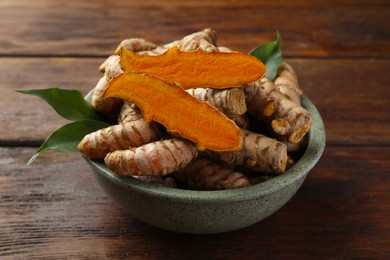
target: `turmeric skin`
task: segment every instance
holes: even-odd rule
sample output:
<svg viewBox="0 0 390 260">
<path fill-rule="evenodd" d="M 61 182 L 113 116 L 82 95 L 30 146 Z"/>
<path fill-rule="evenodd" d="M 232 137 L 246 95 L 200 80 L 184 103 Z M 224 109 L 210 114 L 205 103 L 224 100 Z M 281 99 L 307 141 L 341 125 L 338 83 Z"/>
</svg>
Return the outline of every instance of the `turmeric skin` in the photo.
<svg viewBox="0 0 390 260">
<path fill-rule="evenodd" d="M 158 140 L 162 137 L 162 131 L 156 123 L 148 123 L 141 119 L 132 122 L 111 126 L 86 135 L 79 144 L 78 147 L 79 151 L 92 159 L 102 159 L 110 152 L 117 150 L 127 149 L 130 147 L 137 147 L 150 142 Z"/>
<path fill-rule="evenodd" d="M 113 119 L 120 108 L 122 104 L 122 100 L 118 99 L 111 99 L 103 100 L 102 96 L 107 86 L 109 81 L 107 77 L 104 75 L 98 82 L 93 91 L 92 98 L 92 104 L 95 109 L 100 112 L 106 115 L 108 118 Z"/>
<path fill-rule="evenodd" d="M 145 55 L 139 55 L 122 48 L 120 63 L 123 71 L 141 72 L 160 77 L 169 82 L 176 82 L 186 89 L 202 87 L 207 87 L 219 89 L 235 87 L 239 87 L 244 84 L 252 83 L 263 77 L 266 69 L 264 64 L 256 58 L 247 54 L 235 52 L 230 53 L 216 52 L 206 52 L 201 50 L 190 52 L 180 52 L 177 46 L 174 46 L 162 55 L 153 56 Z"/>
<path fill-rule="evenodd" d="M 249 186 L 250 184 L 249 180 L 241 173 L 234 170 L 234 168 L 225 165 L 221 163 L 216 162 L 210 159 L 204 157 L 202 158 L 196 158 L 190 162 L 187 166 L 173 174 L 174 177 L 183 182 L 185 186 L 191 189 L 200 190 L 215 190 L 230 189 L 244 187 Z"/>
<path fill-rule="evenodd" d="M 299 104 L 295 103 L 279 92 L 279 91 L 275 86 L 273 82 L 266 78 L 264 78 L 248 86 L 244 87 L 244 90 L 246 94 L 248 113 L 261 120 L 266 123 L 270 124 L 273 131 L 278 135 L 287 137 L 289 142 L 293 143 L 297 143 L 306 135 L 310 128 L 312 123 L 312 119 L 310 113 Z"/>
<path fill-rule="evenodd" d="M 191 89 L 186 90 L 188 93 L 199 100 L 207 102 L 210 105 L 216 108 L 220 111 L 227 115 L 241 115 L 245 113 L 247 109 L 245 99 L 245 94 L 242 88 L 221 89 L 203 88 L 197 88 Z"/>
<path fill-rule="evenodd" d="M 106 165 L 113 171 L 122 176 L 147 175 L 165 175 L 181 169 L 197 156 L 198 151 L 195 145 L 191 142 L 175 138 L 167 140 L 157 141 L 139 147 L 132 150 L 117 150 L 108 154 L 105 158 Z"/>
<path fill-rule="evenodd" d="M 123 73 L 123 71 L 120 66 L 120 56 L 116 55 L 111 55 L 105 62 L 105 66 L 104 75 L 110 80 L 119 74 Z"/>
<path fill-rule="evenodd" d="M 115 52 L 115 54 L 119 55 L 122 47 L 123 47 L 130 51 L 135 52 L 146 51 L 155 49 L 157 46 L 157 45 L 151 42 L 141 38 L 130 38 L 132 39 L 127 39 L 122 41 L 116 49 Z"/>
<path fill-rule="evenodd" d="M 141 109 L 144 119 L 149 122 L 153 120 L 160 123 L 166 127 L 169 133 L 183 137 L 191 141 L 195 142 L 200 150 L 207 149 L 219 151 L 225 151 L 236 150 L 241 147 L 241 139 L 238 127 L 222 113 L 209 105 L 194 98 L 181 88 L 153 76 L 141 73 L 126 72 L 119 75 L 110 81 L 103 96 L 105 98 L 120 98 L 132 102 Z"/>
<path fill-rule="evenodd" d="M 205 154 L 211 158 L 217 159 L 231 165 L 243 166 L 257 172 L 276 174 L 280 174 L 285 171 L 288 157 L 287 156 L 287 149 L 286 145 L 269 137 L 246 130 L 241 129 L 241 133 L 243 140 L 243 145 L 241 149 L 237 151 L 224 152 L 206 151 Z"/>
<path fill-rule="evenodd" d="M 299 88 L 297 75 L 296 74 L 292 67 L 288 64 L 284 63 L 279 67 L 278 72 L 276 78 L 274 79 L 274 83 L 277 89 L 285 96 L 292 101 L 297 104 L 301 103 L 302 90 Z"/>
<path fill-rule="evenodd" d="M 141 111 L 136 105 L 130 102 L 126 101 L 125 101 L 118 116 L 118 123 L 124 123 L 133 121 L 144 118 L 143 117 Z"/>
<path fill-rule="evenodd" d="M 160 45 L 155 48 L 150 50 L 146 50 L 137 52 L 137 54 L 141 55 L 146 54 L 150 56 L 160 55 L 166 52 L 170 48 L 174 46 L 178 47 L 180 51 L 188 52 L 191 51 L 195 51 L 200 49 L 207 52 L 213 52 L 218 50 L 216 46 L 217 42 L 217 36 L 215 31 L 209 28 L 207 28 L 201 31 L 196 32 L 186 36 L 179 40 L 174 41 L 163 45 Z M 127 48 L 128 50 L 132 49 Z M 120 53 L 118 50 L 118 54 Z"/>
</svg>

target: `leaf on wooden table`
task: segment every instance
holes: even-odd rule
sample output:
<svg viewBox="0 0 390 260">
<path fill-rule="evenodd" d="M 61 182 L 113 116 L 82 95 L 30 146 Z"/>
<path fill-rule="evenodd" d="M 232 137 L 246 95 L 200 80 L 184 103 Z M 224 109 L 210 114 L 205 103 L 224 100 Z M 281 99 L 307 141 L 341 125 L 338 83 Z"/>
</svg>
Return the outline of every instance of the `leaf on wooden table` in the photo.
<svg viewBox="0 0 390 260">
<path fill-rule="evenodd" d="M 83 120 L 88 119 L 92 120 L 105 121 L 104 116 L 103 116 L 93 108 L 93 106 L 85 100 L 80 91 L 76 90 L 70 90 L 55 88 L 49 88 L 47 89 L 19 90 L 17 92 L 36 96 L 40 97 L 53 107 L 54 110 L 60 115 L 66 119 L 73 121 Z"/>
<path fill-rule="evenodd" d="M 52 133 L 38 149 L 34 155 L 30 159 L 27 164 L 29 165 L 40 155 L 44 152 L 48 150 L 53 150 L 61 152 L 76 152 L 78 151 L 77 147 L 80 142 L 84 136 L 90 133 L 109 126 L 109 124 L 100 121 L 90 120 L 82 120 L 73 122 L 63 126 Z"/>
</svg>

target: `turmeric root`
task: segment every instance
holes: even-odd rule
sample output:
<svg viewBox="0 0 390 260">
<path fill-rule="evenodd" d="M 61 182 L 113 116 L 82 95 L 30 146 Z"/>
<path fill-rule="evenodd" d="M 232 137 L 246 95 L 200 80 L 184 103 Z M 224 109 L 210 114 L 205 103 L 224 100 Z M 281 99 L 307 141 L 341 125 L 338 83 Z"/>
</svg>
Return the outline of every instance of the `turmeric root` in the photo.
<svg viewBox="0 0 390 260">
<path fill-rule="evenodd" d="M 137 52 L 151 50 L 155 49 L 157 46 L 157 45 L 151 42 L 141 38 L 130 38 L 132 39 L 127 39 L 122 41 L 118 46 L 115 51 L 115 54 L 119 55 L 120 53 L 121 48 L 123 47 L 130 51 L 135 52 Z"/>
<path fill-rule="evenodd" d="M 159 186 L 167 187 L 171 188 L 175 188 L 177 187 L 175 179 L 171 177 L 167 177 L 159 175 L 155 175 L 151 176 L 147 175 L 143 175 L 141 176 L 133 176 L 133 177 L 145 182 L 155 184 Z"/>
<path fill-rule="evenodd" d="M 256 58 L 247 54 L 235 52 L 230 53 L 216 52 L 207 52 L 200 50 L 192 52 L 180 52 L 177 46 L 174 46 L 162 55 L 155 56 L 143 55 L 141 56 L 122 48 L 120 63 L 123 71 L 141 72 L 160 77 L 169 82 L 176 82 L 186 89 L 201 87 L 222 88 L 239 87 L 244 84 L 252 83 L 263 77 L 266 68 L 264 64 Z"/>
<path fill-rule="evenodd" d="M 113 171 L 122 176 L 145 175 L 165 175 L 178 170 L 186 166 L 191 160 L 197 156 L 198 151 L 195 145 L 188 141 L 175 138 L 173 139 L 158 141 L 147 144 L 131 150 L 117 150 L 108 154 L 105 158 L 106 165 Z"/>
<path fill-rule="evenodd" d="M 143 118 L 142 115 L 141 110 L 134 104 L 130 102 L 126 101 L 123 104 L 123 105 L 118 117 L 118 123 L 124 123 L 134 121 Z"/>
<path fill-rule="evenodd" d="M 287 149 L 286 145 L 276 140 L 260 134 L 257 134 L 247 130 L 241 129 L 241 134 L 243 138 L 243 147 L 238 151 L 224 152 L 206 151 L 205 154 L 212 158 L 220 160 L 231 165 L 243 166 L 255 171 L 265 173 L 282 174 L 285 170 L 288 157 L 287 156 Z"/>
<path fill-rule="evenodd" d="M 293 102 L 279 92 L 271 80 L 266 79 L 268 78 L 264 78 L 244 88 L 246 95 L 248 113 L 261 120 L 266 123 L 270 123 L 273 131 L 278 135 L 287 136 L 290 143 L 298 143 L 309 130 L 312 123 L 312 119 L 310 113 L 299 104 Z"/>
<path fill-rule="evenodd" d="M 194 98 L 181 88 L 171 84 L 156 77 L 141 73 L 124 72 L 111 80 L 103 96 L 105 98 L 121 98 L 134 103 L 141 109 L 145 121 L 149 121 L 153 120 L 160 123 L 165 126 L 170 133 L 183 137 L 198 144 L 199 150 L 207 149 L 219 151 L 236 150 L 241 147 L 241 139 L 238 127 L 222 113 L 209 105 Z"/>
<path fill-rule="evenodd" d="M 110 80 L 119 74 L 123 73 L 123 71 L 120 66 L 120 56 L 116 55 L 111 55 L 105 62 L 104 73 L 108 80 Z"/>
<path fill-rule="evenodd" d="M 147 51 L 157 48 L 156 44 L 153 43 L 141 38 L 130 38 L 132 39 L 127 39 L 122 41 L 118 46 L 115 51 L 115 55 L 111 55 L 114 57 L 119 57 L 121 47 L 122 48 L 123 47 L 129 50 L 134 52 Z M 108 65 L 111 61 L 109 56 L 109 58 L 99 66 L 99 71 L 103 73 L 107 70 Z"/>
<path fill-rule="evenodd" d="M 238 115 L 236 114 L 230 114 L 226 116 L 233 121 L 238 127 L 244 129 L 248 129 L 249 125 L 249 119 L 247 115 L 247 114 Z"/>
<path fill-rule="evenodd" d="M 111 118 L 116 114 L 120 107 L 122 103 L 123 102 L 119 99 L 111 99 L 103 100 L 102 96 L 107 86 L 109 81 L 107 77 L 103 76 L 98 82 L 93 91 L 92 98 L 92 104 L 95 109 L 100 112 Z"/>
<path fill-rule="evenodd" d="M 186 52 L 199 50 L 200 49 L 204 51 L 209 52 L 217 51 L 216 44 L 217 37 L 216 36 L 216 32 L 209 28 L 204 29 L 204 30 L 190 34 L 179 40 L 173 42 L 158 46 L 154 49 L 142 51 L 137 52 L 137 54 L 142 55 L 146 54 L 150 56 L 154 56 L 163 54 L 170 48 L 174 46 L 178 47 L 180 51 L 186 51 Z"/>
<path fill-rule="evenodd" d="M 192 34 L 186 36 L 179 40 L 163 45 L 162 48 L 168 49 L 172 47 L 173 46 L 179 46 L 179 50 L 182 51 L 194 51 L 199 49 L 203 49 L 205 51 L 210 51 L 209 47 L 210 48 L 215 49 L 211 46 L 217 46 L 217 35 L 216 31 L 210 28 L 207 28 L 200 31 L 192 33 Z"/>
<path fill-rule="evenodd" d="M 202 101 L 206 101 L 210 105 L 216 108 L 225 114 L 240 115 L 244 114 L 247 111 L 245 99 L 245 94 L 242 88 L 222 89 L 200 88 L 196 88 L 194 89 L 188 89 L 187 92 L 194 97 Z"/>
<path fill-rule="evenodd" d="M 177 172 L 174 173 L 174 177 L 175 177 L 185 184 L 188 188 L 192 189 L 201 190 L 214 190 L 229 189 L 249 186 L 250 182 L 242 173 L 234 171 L 234 168 L 228 167 L 224 164 L 215 162 L 207 158 L 197 158 L 192 161 L 185 167 Z"/>
<path fill-rule="evenodd" d="M 156 123 L 148 123 L 142 120 L 134 121 L 127 123 L 111 126 L 86 135 L 79 144 L 78 147 L 79 151 L 92 159 L 102 159 L 110 152 L 117 150 L 127 149 L 130 147 L 137 147 L 160 139 L 162 135 L 162 131 Z"/>
<path fill-rule="evenodd" d="M 274 79 L 274 83 L 277 89 L 290 100 L 297 104 L 301 103 L 302 90 L 299 88 L 297 76 L 295 72 L 292 67 L 288 64 L 284 63 L 279 67 L 278 72 L 276 78 Z"/>
</svg>

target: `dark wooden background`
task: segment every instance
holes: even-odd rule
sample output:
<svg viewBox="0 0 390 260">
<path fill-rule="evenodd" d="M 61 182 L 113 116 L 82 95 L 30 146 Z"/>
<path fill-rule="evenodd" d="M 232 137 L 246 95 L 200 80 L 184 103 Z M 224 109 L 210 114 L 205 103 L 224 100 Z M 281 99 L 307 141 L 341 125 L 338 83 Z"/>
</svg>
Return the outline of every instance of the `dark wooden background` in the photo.
<svg viewBox="0 0 390 260">
<path fill-rule="evenodd" d="M 95 1 L 58 0 L 2 0 L 0 6 L 0 258 L 32 259 L 85 258 L 191 259 L 200 258 L 210 259 L 300 258 L 361 258 L 390 259 L 390 72 L 390 1 L 282 1 L 150 1 L 101 0 Z M 49 152 L 41 157 L 31 167 L 24 164 L 48 135 L 64 123 L 48 106 L 37 98 L 15 93 L 16 89 L 24 89 L 56 87 L 81 90 L 85 95 L 99 79 L 98 65 L 111 53 L 123 38 L 141 37 L 157 43 L 165 43 L 210 26 L 218 31 L 219 44 L 246 53 L 259 44 L 274 40 L 278 29 L 283 37 L 282 49 L 285 59 L 294 66 L 299 76 L 301 86 L 323 115 L 327 133 L 327 147 L 322 158 L 293 199 L 284 207 L 266 220 L 245 229 L 225 234 L 200 236 L 178 234 L 160 230 L 142 223 L 125 213 L 109 200 L 94 180 L 91 171 L 80 155 Z"/>
</svg>

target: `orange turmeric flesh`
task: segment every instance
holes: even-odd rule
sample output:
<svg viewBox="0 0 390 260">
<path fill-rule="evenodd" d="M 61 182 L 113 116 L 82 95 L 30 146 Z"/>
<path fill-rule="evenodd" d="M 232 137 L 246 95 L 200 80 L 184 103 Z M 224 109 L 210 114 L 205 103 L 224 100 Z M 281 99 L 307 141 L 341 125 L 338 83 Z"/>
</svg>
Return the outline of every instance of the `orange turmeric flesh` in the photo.
<svg viewBox="0 0 390 260">
<path fill-rule="evenodd" d="M 222 113 L 206 103 L 196 99 L 179 86 L 167 82 L 155 76 L 142 73 L 131 72 L 127 71 L 119 75 L 110 81 L 103 95 L 103 98 L 120 98 L 132 102 L 138 106 L 141 110 L 145 121 L 155 121 L 160 123 L 166 127 L 169 132 L 180 136 L 196 143 L 199 150 L 207 149 L 217 151 L 229 151 L 241 149 L 241 139 L 238 127 Z"/>
<path fill-rule="evenodd" d="M 169 82 L 175 82 L 181 85 L 185 89 L 204 87 L 219 89 L 237 87 L 246 84 L 252 83 L 262 78 L 265 73 L 266 69 L 265 65 L 258 59 L 250 55 L 237 52 L 207 52 L 200 50 L 189 52 L 185 52 L 179 51 L 178 46 L 174 46 L 161 55 L 153 56 L 136 54 L 123 47 L 121 51 L 120 65 L 124 71 L 142 72 L 152 75 L 158 76 Z"/>
</svg>

